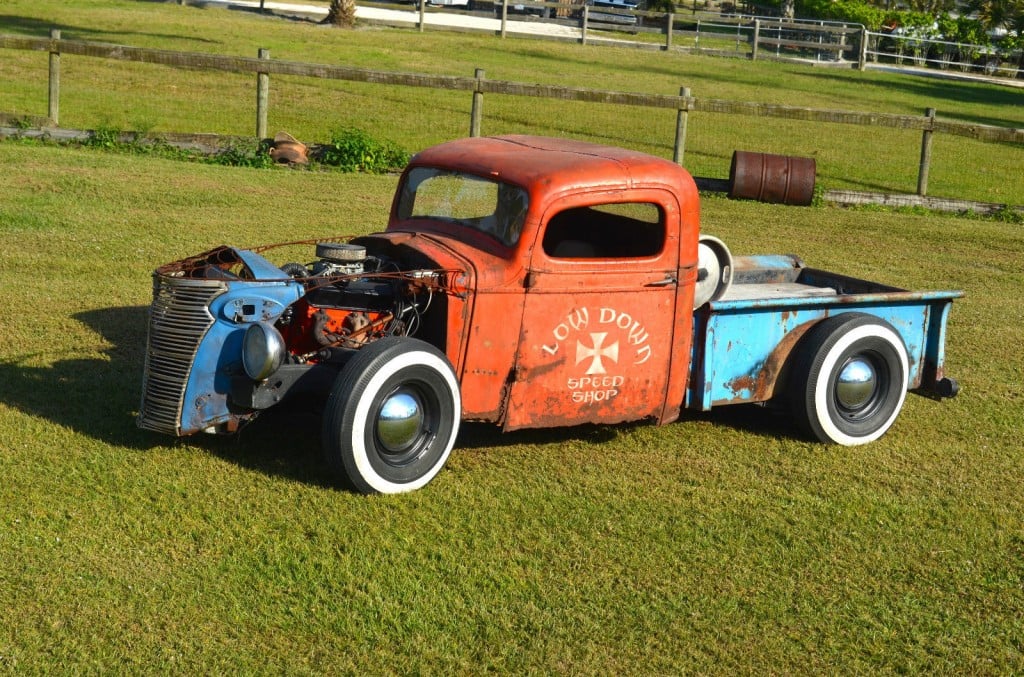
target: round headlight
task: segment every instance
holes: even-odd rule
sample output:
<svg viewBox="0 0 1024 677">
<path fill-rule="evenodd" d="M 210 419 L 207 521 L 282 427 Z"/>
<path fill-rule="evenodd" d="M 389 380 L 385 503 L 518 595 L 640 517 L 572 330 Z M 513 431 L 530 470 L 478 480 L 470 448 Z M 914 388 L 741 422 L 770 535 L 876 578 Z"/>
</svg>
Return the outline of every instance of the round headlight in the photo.
<svg viewBox="0 0 1024 677">
<path fill-rule="evenodd" d="M 249 326 L 244 334 L 242 356 L 244 370 L 249 377 L 256 381 L 261 381 L 266 379 L 278 369 L 283 362 L 285 350 L 283 337 L 272 325 L 261 322 L 257 322 Z"/>
</svg>

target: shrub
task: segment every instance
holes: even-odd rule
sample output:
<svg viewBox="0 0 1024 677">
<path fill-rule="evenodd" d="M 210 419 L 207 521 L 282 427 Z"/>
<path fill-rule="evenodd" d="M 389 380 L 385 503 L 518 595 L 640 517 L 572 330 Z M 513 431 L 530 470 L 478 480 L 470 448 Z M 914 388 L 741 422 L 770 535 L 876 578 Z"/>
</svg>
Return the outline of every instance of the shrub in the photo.
<svg viewBox="0 0 1024 677">
<path fill-rule="evenodd" d="M 210 163 L 230 166 L 260 168 L 272 167 L 274 163 L 264 143 L 255 140 L 251 142 L 241 141 L 234 141 L 220 151 L 205 159 Z"/>
<path fill-rule="evenodd" d="M 409 153 L 389 141 L 379 141 L 360 129 L 352 128 L 344 128 L 332 133 L 331 142 L 321 147 L 317 159 L 324 164 L 338 167 L 344 171 L 374 173 L 384 173 L 401 169 L 409 160 Z"/>
<path fill-rule="evenodd" d="M 121 134 L 120 130 L 107 126 L 99 126 L 88 135 L 80 144 L 86 147 L 106 149 L 109 150 L 114 149 L 121 145 L 120 138 Z"/>
</svg>

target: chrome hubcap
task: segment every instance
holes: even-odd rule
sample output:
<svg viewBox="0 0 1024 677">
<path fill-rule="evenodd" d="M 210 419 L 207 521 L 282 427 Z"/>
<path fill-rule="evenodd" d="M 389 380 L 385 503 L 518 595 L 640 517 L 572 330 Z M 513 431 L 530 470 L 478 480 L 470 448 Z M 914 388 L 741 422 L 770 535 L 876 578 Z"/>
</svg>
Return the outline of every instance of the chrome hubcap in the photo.
<svg viewBox="0 0 1024 677">
<path fill-rule="evenodd" d="M 870 403 L 876 390 L 877 378 L 874 367 L 871 362 L 861 357 L 853 357 L 843 367 L 837 380 L 835 393 L 838 404 L 846 410 L 856 411 Z"/>
<path fill-rule="evenodd" d="M 399 389 L 387 397 L 380 409 L 376 425 L 377 439 L 388 453 L 397 454 L 406 451 L 420 439 L 424 426 L 424 409 L 421 401 L 415 394 L 407 390 Z"/>
</svg>

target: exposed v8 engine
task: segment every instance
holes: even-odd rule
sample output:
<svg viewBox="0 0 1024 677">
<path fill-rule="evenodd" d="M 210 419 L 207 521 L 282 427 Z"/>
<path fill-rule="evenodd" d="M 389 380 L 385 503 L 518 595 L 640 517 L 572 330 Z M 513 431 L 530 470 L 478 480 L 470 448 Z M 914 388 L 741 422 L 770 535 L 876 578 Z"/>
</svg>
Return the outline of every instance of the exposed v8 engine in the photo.
<svg viewBox="0 0 1024 677">
<path fill-rule="evenodd" d="M 375 256 L 368 256 L 364 246 L 344 243 L 318 243 L 316 247 L 317 260 L 308 264 L 288 263 L 281 269 L 305 285 L 306 295 L 287 309 L 277 323 L 290 353 L 300 360 L 315 359 L 316 355 L 333 348 L 356 348 L 370 341 L 389 335 L 415 335 L 422 314 L 431 306 L 434 289 L 420 282 L 434 275 L 429 270 L 404 274 L 397 262 Z"/>
<path fill-rule="evenodd" d="M 461 271 L 411 267 L 395 256 L 369 253 L 362 243 L 316 242 L 316 259 L 306 263 L 273 264 L 261 254 L 276 248 L 314 242 L 264 246 L 250 250 L 222 247 L 163 266 L 154 272 L 154 301 L 151 312 L 145 389 L 138 423 L 145 428 L 180 435 L 204 430 L 215 432 L 235 429 L 291 393 L 327 388 L 340 368 L 359 347 L 389 336 L 411 337 L 421 331 L 430 308 L 444 304 L 437 299 L 453 292 L 455 279 Z M 197 355 L 210 362 L 207 369 L 195 369 Z M 415 263 L 431 263 L 419 257 Z"/>
</svg>

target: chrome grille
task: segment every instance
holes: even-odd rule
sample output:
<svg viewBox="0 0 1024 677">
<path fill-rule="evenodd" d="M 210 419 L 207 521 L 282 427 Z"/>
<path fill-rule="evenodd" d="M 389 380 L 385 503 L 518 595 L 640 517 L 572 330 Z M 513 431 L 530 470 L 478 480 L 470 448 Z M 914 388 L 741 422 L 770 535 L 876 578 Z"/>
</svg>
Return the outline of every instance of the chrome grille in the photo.
<svg viewBox="0 0 1024 677">
<path fill-rule="evenodd" d="M 142 397 L 137 424 L 142 428 L 178 436 L 182 433 L 180 426 L 184 395 L 190 371 L 200 342 L 215 321 L 208 308 L 213 299 L 227 290 L 227 284 L 221 280 L 178 278 L 155 274 L 150 315 Z"/>
</svg>

